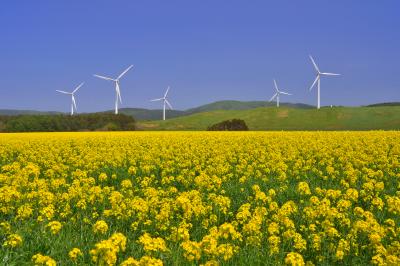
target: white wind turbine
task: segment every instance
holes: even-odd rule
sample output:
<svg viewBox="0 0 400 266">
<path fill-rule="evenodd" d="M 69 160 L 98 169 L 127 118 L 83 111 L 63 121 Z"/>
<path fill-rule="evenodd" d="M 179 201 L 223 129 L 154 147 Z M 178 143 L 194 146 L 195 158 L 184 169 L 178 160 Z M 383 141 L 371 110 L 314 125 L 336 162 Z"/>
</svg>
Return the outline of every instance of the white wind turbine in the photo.
<svg viewBox="0 0 400 266">
<path fill-rule="evenodd" d="M 278 86 L 275 80 L 273 80 L 274 82 L 274 84 L 276 92 L 271 98 L 269 101 L 270 101 L 270 102 L 276 98 L 277 107 L 279 107 L 280 95 L 280 94 L 291 95 L 292 95 L 292 94 L 282 91 L 281 92 L 278 88 Z"/>
<path fill-rule="evenodd" d="M 58 90 L 56 90 L 57 92 L 69 95 L 71 95 L 71 115 L 75 114 L 74 113 L 74 108 L 76 112 L 77 110 L 77 108 L 75 99 L 74 95 L 79 89 L 80 88 L 82 87 L 84 83 L 82 83 L 71 92 L 69 92 Z"/>
<path fill-rule="evenodd" d="M 163 98 L 159 98 L 150 100 L 151 101 L 163 101 L 163 120 L 167 119 L 166 118 L 166 105 L 168 105 L 168 106 L 171 110 L 173 109 L 171 105 L 167 99 L 167 97 L 170 87 L 168 86 Z"/>
<path fill-rule="evenodd" d="M 114 81 L 115 83 L 116 98 L 115 101 L 115 114 L 118 114 L 118 100 L 122 105 L 122 100 L 120 92 L 120 87 L 119 82 L 120 78 L 126 74 L 133 66 L 134 65 L 130 65 L 127 69 L 122 72 L 116 79 L 111 78 L 94 74 L 94 76 L 102 79 L 110 81 Z"/>
<path fill-rule="evenodd" d="M 314 87 L 317 82 L 317 94 L 318 96 L 317 109 L 320 109 L 320 82 L 321 76 L 339 76 L 340 74 L 331 73 L 325 72 L 320 72 L 320 71 L 312 56 L 311 55 L 309 56 L 313 64 L 316 71 L 316 77 L 314 81 L 309 90 L 311 91 L 313 87 Z"/>
</svg>

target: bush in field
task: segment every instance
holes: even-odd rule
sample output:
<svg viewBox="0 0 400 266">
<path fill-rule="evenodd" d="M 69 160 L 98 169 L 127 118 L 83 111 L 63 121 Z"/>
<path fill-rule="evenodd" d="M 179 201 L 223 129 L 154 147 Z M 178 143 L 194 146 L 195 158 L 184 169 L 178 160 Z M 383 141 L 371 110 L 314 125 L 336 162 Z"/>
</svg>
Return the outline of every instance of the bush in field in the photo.
<svg viewBox="0 0 400 266">
<path fill-rule="evenodd" d="M 233 120 L 228 120 L 212 125 L 207 128 L 208 131 L 247 131 L 249 130 L 244 120 L 238 119 L 231 119 Z"/>
</svg>

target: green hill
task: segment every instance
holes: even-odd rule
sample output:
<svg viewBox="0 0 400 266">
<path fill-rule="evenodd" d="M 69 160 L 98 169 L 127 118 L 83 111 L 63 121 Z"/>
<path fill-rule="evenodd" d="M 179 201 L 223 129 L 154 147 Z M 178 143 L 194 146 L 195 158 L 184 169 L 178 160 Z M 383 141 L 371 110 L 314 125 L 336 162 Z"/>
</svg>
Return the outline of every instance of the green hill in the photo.
<svg viewBox="0 0 400 266">
<path fill-rule="evenodd" d="M 375 104 L 367 105 L 367 107 L 375 107 L 390 106 L 400 106 L 400 102 L 387 102 L 385 103 L 379 103 Z"/>
<path fill-rule="evenodd" d="M 121 108 L 120 110 L 119 108 L 119 113 L 127 115 L 132 116 L 137 120 L 159 120 L 162 118 L 162 114 L 163 110 L 161 109 L 154 109 L 134 108 Z M 185 111 L 177 110 L 167 110 L 167 117 L 169 118 L 173 118 L 181 116 L 186 115 Z M 114 110 L 110 111 L 106 111 L 114 114 Z"/>
<path fill-rule="evenodd" d="M 276 103 L 272 102 L 260 101 L 239 101 L 228 100 L 224 101 L 219 101 L 208 104 L 202 105 L 198 107 L 185 110 L 167 110 L 167 115 L 166 115 L 168 119 L 173 118 L 185 116 L 197 113 L 213 111 L 218 110 L 245 110 L 252 109 L 260 107 L 268 107 L 275 106 Z M 162 109 L 155 109 L 133 108 L 122 108 L 118 110 L 120 113 L 133 116 L 137 120 L 159 120 L 162 116 Z M 305 104 L 297 103 L 281 103 L 281 107 L 304 108 L 313 108 L 313 106 Z M 105 112 L 113 112 L 113 110 L 109 110 Z"/>
<path fill-rule="evenodd" d="M 261 107 L 271 107 L 276 106 L 276 102 L 258 101 L 242 101 L 227 100 L 223 101 L 219 101 L 208 104 L 203 105 L 195 108 L 189 109 L 184 112 L 187 114 L 192 114 L 201 112 L 205 112 L 219 110 L 244 110 L 253 109 Z M 313 106 L 305 104 L 297 103 L 281 103 L 281 107 L 304 108 L 313 108 Z"/>
<path fill-rule="evenodd" d="M 320 110 L 314 109 L 264 107 L 245 110 L 221 110 L 199 113 L 181 117 L 169 119 L 165 121 L 149 121 L 139 123 L 138 128 L 144 130 L 204 130 L 210 125 L 226 120 L 236 118 L 245 120 L 250 130 L 381 130 L 396 130 L 400 129 L 400 106 L 392 106 L 388 107 L 336 107 L 332 108 L 328 107 L 321 108 Z"/>
</svg>

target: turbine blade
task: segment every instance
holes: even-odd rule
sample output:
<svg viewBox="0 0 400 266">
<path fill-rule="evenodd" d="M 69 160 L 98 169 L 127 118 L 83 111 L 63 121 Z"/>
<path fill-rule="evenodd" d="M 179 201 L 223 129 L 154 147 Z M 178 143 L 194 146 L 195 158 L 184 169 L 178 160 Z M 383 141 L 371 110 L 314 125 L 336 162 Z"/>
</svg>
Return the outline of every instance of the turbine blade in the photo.
<svg viewBox="0 0 400 266">
<path fill-rule="evenodd" d="M 153 99 L 149 101 L 159 101 L 165 99 L 163 98 L 159 98 L 157 99 Z"/>
<path fill-rule="evenodd" d="M 316 71 L 319 73 L 320 73 L 320 71 L 312 56 L 310 54 L 309 56 L 314 66 Z"/>
<path fill-rule="evenodd" d="M 75 98 L 73 94 L 72 97 L 72 101 L 76 111 L 77 111 L 77 108 Z"/>
<path fill-rule="evenodd" d="M 334 76 L 338 76 L 342 74 L 331 73 L 325 72 L 320 74 L 323 74 L 321 75 Z"/>
<path fill-rule="evenodd" d="M 170 88 L 170 86 L 168 86 L 166 91 L 164 95 L 164 98 L 166 98 Z"/>
<path fill-rule="evenodd" d="M 274 81 L 274 85 L 277 92 L 279 92 L 279 90 L 275 79 L 272 81 Z"/>
<path fill-rule="evenodd" d="M 94 76 L 99 78 L 102 79 L 112 81 L 116 81 L 114 79 L 107 77 L 95 74 L 94 75 Z"/>
<path fill-rule="evenodd" d="M 313 83 L 309 89 L 310 92 L 315 85 L 319 78 L 319 75 L 317 75 L 317 76 Z"/>
<path fill-rule="evenodd" d="M 171 110 L 173 110 L 173 108 L 169 102 L 169 101 L 165 99 L 166 104 L 168 105 Z"/>
<path fill-rule="evenodd" d="M 276 98 L 278 94 L 279 93 L 275 93 L 271 98 L 269 101 L 270 102 Z"/>
<path fill-rule="evenodd" d="M 84 82 L 83 82 L 77 87 L 76 87 L 72 93 L 73 94 L 81 88 L 84 84 Z"/>
<path fill-rule="evenodd" d="M 280 91 L 281 94 L 289 95 L 293 95 L 291 94 L 286 92 Z"/>
<path fill-rule="evenodd" d="M 119 79 L 129 71 L 133 66 L 134 65 L 131 65 L 119 75 L 117 79 Z"/>
<path fill-rule="evenodd" d="M 56 90 L 57 92 L 65 94 L 70 94 L 72 93 L 60 90 Z"/>
</svg>

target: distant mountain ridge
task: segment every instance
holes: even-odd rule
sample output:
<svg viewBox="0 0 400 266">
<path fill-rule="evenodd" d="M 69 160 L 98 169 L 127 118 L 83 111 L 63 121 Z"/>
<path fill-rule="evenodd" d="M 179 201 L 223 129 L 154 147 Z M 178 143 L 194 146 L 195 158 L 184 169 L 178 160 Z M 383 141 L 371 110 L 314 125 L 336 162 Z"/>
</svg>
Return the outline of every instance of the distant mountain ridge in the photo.
<svg viewBox="0 0 400 266">
<path fill-rule="evenodd" d="M 197 113 L 204 112 L 219 110 L 245 110 L 257 108 L 262 107 L 266 107 L 275 106 L 275 102 L 257 101 L 244 101 L 227 100 L 223 101 L 218 101 L 185 110 L 167 110 L 167 118 L 174 118 L 193 114 Z M 162 116 L 162 109 L 131 108 L 120 108 L 119 113 L 128 115 L 132 116 L 137 120 L 160 120 Z M 51 115 L 62 114 L 62 112 L 24 110 L 0 109 L 0 115 Z M 298 108 L 313 108 L 313 106 L 305 104 L 299 103 L 281 103 L 281 106 L 287 107 Z M 106 113 L 114 112 L 114 110 L 107 110 Z"/>
<path fill-rule="evenodd" d="M 167 110 L 167 118 L 175 118 L 189 115 L 198 113 L 214 111 L 221 110 L 247 110 L 262 107 L 272 107 L 277 104 L 273 102 L 259 101 L 244 101 L 226 100 L 224 101 L 218 101 L 182 111 L 183 110 Z M 132 115 L 135 119 L 140 120 L 161 120 L 162 113 L 162 109 L 155 109 L 133 108 L 121 108 L 118 112 L 128 115 Z M 310 105 L 299 103 L 281 103 L 280 105 L 283 107 L 293 108 L 308 109 L 315 107 Z M 113 112 L 113 110 L 109 110 L 108 112 Z"/>
<path fill-rule="evenodd" d="M 375 107 L 390 106 L 400 106 L 400 102 L 387 102 L 383 103 L 380 103 L 368 105 L 365 107 Z"/>
<path fill-rule="evenodd" d="M 276 105 L 276 102 L 258 101 L 247 101 L 225 100 L 223 101 L 218 101 L 185 110 L 167 110 L 167 118 L 175 118 L 204 112 L 208 112 L 220 110 L 227 110 L 225 111 L 234 110 L 248 110 L 263 107 L 272 107 Z M 162 114 L 162 109 L 131 108 L 119 108 L 120 113 L 132 116 L 137 120 L 143 121 L 150 120 L 161 120 Z M 0 115 L 10 116 L 19 115 L 52 115 L 63 114 L 62 112 L 50 111 L 22 110 L 4 109 L 0 109 Z M 315 106 L 301 103 L 280 103 L 281 107 L 301 109 L 308 109 L 315 108 Z M 386 103 L 380 103 L 368 105 L 365 107 L 397 106 L 400 106 L 400 102 L 388 102 Z M 106 112 L 114 112 L 114 110 L 107 110 Z"/>
</svg>

